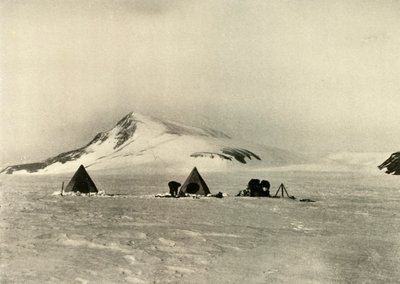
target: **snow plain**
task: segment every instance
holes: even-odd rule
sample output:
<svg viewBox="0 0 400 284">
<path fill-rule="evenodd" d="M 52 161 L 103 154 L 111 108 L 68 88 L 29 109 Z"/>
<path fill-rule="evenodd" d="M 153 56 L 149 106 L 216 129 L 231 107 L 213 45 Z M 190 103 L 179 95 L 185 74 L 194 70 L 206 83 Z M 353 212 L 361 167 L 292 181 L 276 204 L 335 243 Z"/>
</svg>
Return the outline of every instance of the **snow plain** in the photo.
<svg viewBox="0 0 400 284">
<path fill-rule="evenodd" d="M 114 197 L 63 197 L 51 195 L 59 189 L 62 181 L 68 181 L 70 175 L 0 175 L 0 283 L 377 283 L 398 283 L 400 276 L 400 176 L 354 172 L 318 172 L 270 171 L 223 173 L 201 172 L 213 193 L 222 191 L 231 195 L 222 199 L 211 198 L 193 199 L 154 199 L 154 194 L 167 191 L 168 180 L 184 181 L 186 175 L 108 175 L 101 172 L 89 172 L 99 188 L 118 195 Z M 298 200 L 233 197 L 253 177 L 270 180 L 273 192 L 283 182 L 290 194 L 296 196 Z M 302 197 L 317 200 L 314 204 L 298 202 Z"/>
</svg>

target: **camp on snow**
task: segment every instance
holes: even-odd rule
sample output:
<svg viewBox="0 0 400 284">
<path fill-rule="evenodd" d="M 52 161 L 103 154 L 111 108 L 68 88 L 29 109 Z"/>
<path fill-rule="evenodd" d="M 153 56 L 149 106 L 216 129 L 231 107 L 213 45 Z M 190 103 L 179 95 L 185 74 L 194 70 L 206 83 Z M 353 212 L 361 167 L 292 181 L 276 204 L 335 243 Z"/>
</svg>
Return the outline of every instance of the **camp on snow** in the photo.
<svg viewBox="0 0 400 284">
<path fill-rule="evenodd" d="M 193 169 L 186 180 L 181 187 L 179 193 L 179 195 L 193 194 L 206 196 L 211 193 L 207 185 L 204 180 L 199 173 L 196 167 L 193 168 Z"/>
<path fill-rule="evenodd" d="M 91 178 L 85 169 L 83 165 L 80 165 L 80 166 L 73 176 L 72 178 L 64 190 L 65 193 L 70 192 L 91 193 L 98 193 L 98 190 L 96 186 Z"/>
<path fill-rule="evenodd" d="M 216 194 L 211 194 L 208 186 L 198 171 L 196 167 L 194 167 L 180 189 L 178 195 L 176 193 L 181 183 L 174 181 L 170 181 L 168 185 L 171 193 L 166 194 L 157 194 L 156 197 L 180 197 L 196 195 L 197 196 L 205 196 L 221 198 L 225 195 L 221 191 Z M 104 192 L 99 192 L 96 186 L 83 165 L 80 166 L 71 179 L 65 189 L 62 189 L 61 194 L 66 193 L 81 195 L 79 194 L 88 194 L 92 193 L 106 195 Z M 283 198 L 285 193 L 291 199 L 297 199 L 293 196 L 290 196 L 282 183 L 273 197 L 271 196 L 269 191 L 270 187 L 270 183 L 264 179 L 261 183 L 259 179 L 251 179 L 248 184 L 247 188 L 245 190 L 241 190 L 236 196 L 253 196 L 255 197 L 260 196 L 279 198 L 278 194 L 280 191 Z M 308 199 L 302 199 L 301 202 L 315 202 L 314 200 Z M 113 196 L 112 194 L 107 196 Z"/>
</svg>

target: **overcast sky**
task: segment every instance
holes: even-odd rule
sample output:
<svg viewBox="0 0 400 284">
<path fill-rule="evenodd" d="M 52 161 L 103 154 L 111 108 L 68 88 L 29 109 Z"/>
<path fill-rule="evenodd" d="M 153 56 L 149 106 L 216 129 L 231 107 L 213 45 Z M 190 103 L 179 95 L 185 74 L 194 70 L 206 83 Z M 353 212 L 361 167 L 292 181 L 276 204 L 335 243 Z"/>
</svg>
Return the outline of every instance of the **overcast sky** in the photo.
<svg viewBox="0 0 400 284">
<path fill-rule="evenodd" d="M 391 152 L 400 150 L 400 1 L 317 1 L 193 0 L 171 1 L 139 0 L 126 1 L 2 0 L 0 4 L 0 131 L 1 165 L 38 161 L 67 150 L 84 145 L 98 132 L 109 129 L 125 114 L 132 111 L 201 126 L 211 126 L 236 137 L 301 152 L 368 151 Z"/>
</svg>

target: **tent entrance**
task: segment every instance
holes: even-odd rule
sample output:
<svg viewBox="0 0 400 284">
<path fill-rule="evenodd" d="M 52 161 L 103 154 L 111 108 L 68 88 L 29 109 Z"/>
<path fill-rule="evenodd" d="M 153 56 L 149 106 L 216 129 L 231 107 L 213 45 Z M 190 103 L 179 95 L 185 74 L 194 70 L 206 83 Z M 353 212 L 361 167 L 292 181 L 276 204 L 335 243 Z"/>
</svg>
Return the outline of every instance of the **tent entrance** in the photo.
<svg viewBox="0 0 400 284">
<path fill-rule="evenodd" d="M 200 188 L 199 184 L 195 183 L 190 183 L 187 185 L 186 192 L 187 193 L 192 194 L 196 194 L 198 192 Z"/>
</svg>

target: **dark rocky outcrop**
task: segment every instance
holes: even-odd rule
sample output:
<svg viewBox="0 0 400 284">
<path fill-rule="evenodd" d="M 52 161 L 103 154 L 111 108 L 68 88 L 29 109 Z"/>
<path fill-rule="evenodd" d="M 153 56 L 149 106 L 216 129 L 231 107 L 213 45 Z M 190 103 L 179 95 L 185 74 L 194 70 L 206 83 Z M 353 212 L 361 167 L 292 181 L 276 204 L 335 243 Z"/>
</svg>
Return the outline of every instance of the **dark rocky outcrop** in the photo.
<svg viewBox="0 0 400 284">
<path fill-rule="evenodd" d="M 231 161 L 234 159 L 243 164 L 247 164 L 246 158 L 250 160 L 254 158 L 258 160 L 262 160 L 259 156 L 252 152 L 246 149 L 238 148 L 224 148 L 220 150 L 223 153 L 209 152 L 198 152 L 191 154 L 191 157 L 208 157 L 213 159 L 213 158 L 217 157 L 222 159 Z"/>
<path fill-rule="evenodd" d="M 254 158 L 258 160 L 261 160 L 261 158 L 257 155 L 249 150 L 236 148 L 225 148 L 221 150 L 224 154 L 229 155 L 233 157 L 238 161 L 241 163 L 246 164 L 246 162 L 245 158 L 251 159 Z"/>
<path fill-rule="evenodd" d="M 190 155 L 190 156 L 195 158 L 202 157 L 208 157 L 212 159 L 214 159 L 216 157 L 220 158 L 224 160 L 227 160 L 232 161 L 232 157 L 218 153 L 212 152 L 196 152 Z"/>
<path fill-rule="evenodd" d="M 132 137 L 135 132 L 137 128 L 137 121 L 133 115 L 133 113 L 130 113 L 117 123 L 117 126 L 120 126 L 120 129 L 116 135 L 117 141 L 116 146 L 115 144 L 114 149 L 118 148 L 119 147 Z"/>
<path fill-rule="evenodd" d="M 380 165 L 377 167 L 381 170 L 385 169 L 386 174 L 400 175 L 400 152 L 395 152 L 397 153 L 394 153 L 384 162 Z"/>
</svg>

